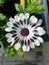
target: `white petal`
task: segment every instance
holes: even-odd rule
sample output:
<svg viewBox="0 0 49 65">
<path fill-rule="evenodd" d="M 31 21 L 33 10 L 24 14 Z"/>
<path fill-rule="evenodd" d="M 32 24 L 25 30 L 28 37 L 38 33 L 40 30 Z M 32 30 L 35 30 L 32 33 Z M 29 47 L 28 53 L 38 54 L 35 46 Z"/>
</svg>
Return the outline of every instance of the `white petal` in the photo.
<svg viewBox="0 0 49 65">
<path fill-rule="evenodd" d="M 30 22 L 33 24 L 37 23 L 38 19 L 34 16 L 31 16 L 30 18 Z"/>
<path fill-rule="evenodd" d="M 26 51 L 27 53 L 30 49 L 30 46 L 28 46 L 30 45 L 26 46 Z"/>
<path fill-rule="evenodd" d="M 14 46 L 14 47 L 17 51 L 21 46 L 21 44 L 20 43 L 16 43 Z"/>
<path fill-rule="evenodd" d="M 32 49 L 35 48 L 35 44 L 33 42 L 29 44 L 31 45 L 30 46 Z"/>
<path fill-rule="evenodd" d="M 22 47 L 22 48 L 25 53 L 26 49 L 26 47 L 25 43 Z"/>
<path fill-rule="evenodd" d="M 36 38 L 42 43 L 45 41 L 40 37 Z"/>
<path fill-rule="evenodd" d="M 14 44 L 14 40 L 13 40 L 10 46 L 12 46 Z"/>
<path fill-rule="evenodd" d="M 7 42 L 12 42 L 14 39 L 15 38 L 9 37 L 7 40 Z"/>
<path fill-rule="evenodd" d="M 15 15 L 14 17 L 16 22 L 19 22 L 20 20 L 18 16 L 19 15 Z"/>
<path fill-rule="evenodd" d="M 39 27 L 35 30 L 37 30 L 39 35 L 44 35 L 45 34 L 45 30 L 41 27 Z"/>
<path fill-rule="evenodd" d="M 22 48 L 24 52 L 28 52 L 30 50 L 30 46 L 26 46 L 25 43 L 22 47 Z"/>
<path fill-rule="evenodd" d="M 23 13 L 22 12 L 19 16 L 20 20 L 22 20 L 23 21 L 25 17 Z"/>
<path fill-rule="evenodd" d="M 13 27 L 13 23 L 11 22 L 7 22 L 7 26 L 12 27 Z"/>
<path fill-rule="evenodd" d="M 9 20 L 11 23 L 15 23 L 15 20 L 13 18 L 9 18 Z"/>
<path fill-rule="evenodd" d="M 4 36 L 7 38 L 11 37 L 13 35 L 10 33 L 8 33 Z"/>
<path fill-rule="evenodd" d="M 29 13 L 26 13 L 25 16 L 26 21 L 29 17 Z"/>
<path fill-rule="evenodd" d="M 39 19 L 38 24 L 37 22 L 36 27 L 41 25 L 42 23 L 42 19 Z"/>
<path fill-rule="evenodd" d="M 5 27 L 5 31 L 10 32 L 13 30 L 11 27 L 7 27 L 6 29 Z"/>
<path fill-rule="evenodd" d="M 37 40 L 35 40 L 34 43 L 36 46 L 40 46 L 40 42 Z"/>
</svg>

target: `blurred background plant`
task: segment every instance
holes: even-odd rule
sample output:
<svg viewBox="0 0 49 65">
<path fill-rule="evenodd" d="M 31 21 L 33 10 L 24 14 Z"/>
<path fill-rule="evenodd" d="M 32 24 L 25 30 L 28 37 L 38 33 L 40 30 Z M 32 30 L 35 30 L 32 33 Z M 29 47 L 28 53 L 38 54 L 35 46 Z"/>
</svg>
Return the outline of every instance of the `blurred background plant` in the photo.
<svg viewBox="0 0 49 65">
<path fill-rule="evenodd" d="M 4 6 L 3 5 L 6 0 L 0 0 L 0 6 Z"/>
</svg>

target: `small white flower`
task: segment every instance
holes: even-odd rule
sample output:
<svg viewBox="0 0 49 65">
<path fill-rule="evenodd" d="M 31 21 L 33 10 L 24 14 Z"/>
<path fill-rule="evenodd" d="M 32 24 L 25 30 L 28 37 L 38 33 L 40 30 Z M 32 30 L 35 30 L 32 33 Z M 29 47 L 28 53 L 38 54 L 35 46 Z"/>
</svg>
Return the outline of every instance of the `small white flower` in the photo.
<svg viewBox="0 0 49 65">
<path fill-rule="evenodd" d="M 15 46 L 13 47 L 17 50 L 21 47 L 24 52 L 28 52 L 30 49 L 31 47 L 32 49 L 35 48 L 35 44 L 36 46 L 40 46 L 41 45 L 39 44 L 44 42 L 42 38 L 40 36 L 44 35 L 45 34 L 45 30 L 41 27 L 39 26 L 42 24 L 42 20 L 40 18 L 39 22 L 38 19 L 34 16 L 33 15 L 30 17 L 29 18 L 29 13 L 23 14 L 22 12 L 19 16 L 17 15 L 14 16 L 14 20 L 13 18 L 10 18 L 9 22 L 7 22 L 7 26 L 9 26 L 4 30 L 8 32 L 5 36 L 6 36 L 7 40 L 7 42 L 10 42 L 12 47 L 13 44 Z M 29 20 L 29 21 L 28 22 L 28 20 Z M 17 24 L 17 22 L 18 22 L 18 23 Z M 11 25 L 11 26 L 10 27 L 10 25 Z"/>
</svg>

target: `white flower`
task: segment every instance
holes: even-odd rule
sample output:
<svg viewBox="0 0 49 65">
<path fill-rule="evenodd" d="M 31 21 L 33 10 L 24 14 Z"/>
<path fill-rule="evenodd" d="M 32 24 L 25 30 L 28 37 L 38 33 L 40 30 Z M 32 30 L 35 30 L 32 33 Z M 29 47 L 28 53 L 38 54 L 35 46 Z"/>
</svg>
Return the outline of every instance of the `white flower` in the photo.
<svg viewBox="0 0 49 65">
<path fill-rule="evenodd" d="M 9 19 L 9 22 L 7 22 L 7 26 L 9 26 L 4 30 L 8 32 L 6 35 L 7 41 L 8 42 L 10 42 L 12 47 L 13 44 L 15 46 L 13 47 L 17 50 L 21 47 L 24 52 L 28 52 L 30 49 L 31 47 L 32 49 L 35 48 L 35 44 L 37 46 L 39 46 L 41 45 L 39 44 L 44 42 L 42 38 L 40 36 L 44 35 L 45 34 L 45 30 L 41 27 L 39 26 L 42 24 L 42 20 L 40 18 L 39 22 L 38 19 L 34 16 L 33 15 L 30 17 L 29 18 L 29 13 L 23 14 L 22 12 L 19 16 L 17 15 L 14 16 L 14 19 L 12 18 Z"/>
</svg>

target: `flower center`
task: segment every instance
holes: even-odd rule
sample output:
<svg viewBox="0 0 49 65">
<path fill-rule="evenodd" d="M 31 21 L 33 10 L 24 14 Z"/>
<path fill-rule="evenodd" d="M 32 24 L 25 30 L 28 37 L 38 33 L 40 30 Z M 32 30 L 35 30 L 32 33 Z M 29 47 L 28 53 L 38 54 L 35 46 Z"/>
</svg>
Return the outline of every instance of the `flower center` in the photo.
<svg viewBox="0 0 49 65">
<path fill-rule="evenodd" d="M 22 28 L 21 33 L 22 36 L 27 36 L 29 34 L 29 30 L 26 28 Z"/>
</svg>

